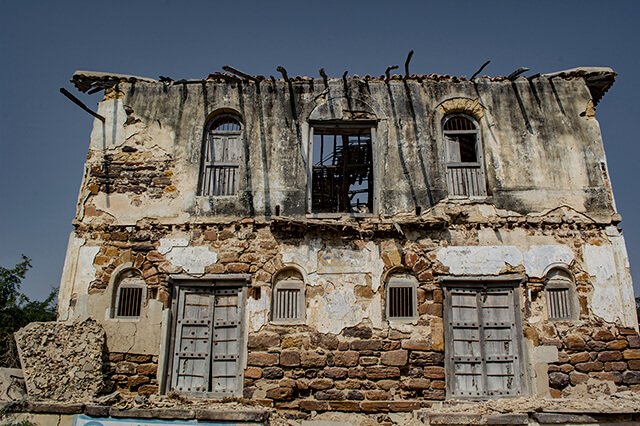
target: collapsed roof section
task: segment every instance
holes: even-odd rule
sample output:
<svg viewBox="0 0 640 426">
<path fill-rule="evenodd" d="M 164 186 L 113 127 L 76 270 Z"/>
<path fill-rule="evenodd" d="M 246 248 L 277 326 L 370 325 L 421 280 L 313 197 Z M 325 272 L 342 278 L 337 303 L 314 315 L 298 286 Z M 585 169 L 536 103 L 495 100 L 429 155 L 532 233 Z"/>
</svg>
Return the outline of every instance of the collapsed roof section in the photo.
<svg viewBox="0 0 640 426">
<path fill-rule="evenodd" d="M 263 75 L 251 76 L 243 73 L 236 75 L 225 73 L 212 73 L 206 79 L 184 80 L 173 80 L 167 77 L 162 77 L 158 80 L 145 77 L 113 73 L 77 70 L 73 75 L 71 81 L 80 92 L 93 93 L 105 88 L 112 87 L 121 82 L 133 83 L 138 81 L 151 83 L 178 84 L 201 83 L 205 81 L 247 81 L 258 82 L 266 79 Z M 609 67 L 578 67 L 551 73 L 539 74 L 529 77 L 518 77 L 533 80 L 541 78 L 550 79 L 557 78 L 568 79 L 582 78 L 589 90 L 596 106 L 604 95 L 614 83 L 617 73 Z M 387 81 L 392 80 L 416 80 L 420 82 L 425 80 L 461 82 L 468 81 L 465 77 L 433 74 L 419 75 L 414 74 L 409 76 L 393 75 L 388 78 L 384 76 L 375 77 L 369 76 L 360 77 L 356 75 L 349 77 L 349 79 L 362 79 L 366 81 L 375 80 Z M 510 79 L 505 76 L 499 76 L 491 77 L 485 76 L 480 78 L 492 81 L 503 81 Z M 287 77 L 287 80 L 300 81 L 310 81 L 314 78 L 303 76 Z"/>
</svg>

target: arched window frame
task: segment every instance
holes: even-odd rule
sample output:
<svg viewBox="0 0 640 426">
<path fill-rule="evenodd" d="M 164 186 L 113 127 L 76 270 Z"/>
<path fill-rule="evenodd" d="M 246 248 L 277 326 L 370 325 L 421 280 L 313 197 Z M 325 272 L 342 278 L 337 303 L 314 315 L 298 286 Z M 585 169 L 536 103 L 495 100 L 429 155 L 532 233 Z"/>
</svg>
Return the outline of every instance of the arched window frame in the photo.
<svg viewBox="0 0 640 426">
<path fill-rule="evenodd" d="M 549 269 L 546 274 L 545 285 L 545 294 L 546 314 L 549 321 L 570 321 L 579 319 L 579 305 L 578 305 L 574 279 L 570 271 L 563 267 L 556 266 Z"/>
<path fill-rule="evenodd" d="M 123 319 L 136 320 L 140 318 L 147 296 L 146 291 L 147 287 L 140 271 L 134 268 L 127 268 L 117 272 L 114 282 L 114 294 L 112 306 L 112 318 L 117 319 Z"/>
<path fill-rule="evenodd" d="M 234 196 L 238 193 L 241 175 L 242 151 L 242 138 L 243 126 L 241 118 L 237 114 L 224 113 L 214 115 L 207 123 L 205 127 L 200 178 L 199 195 L 206 196 Z"/>
<path fill-rule="evenodd" d="M 277 273 L 273 282 L 271 308 L 271 322 L 275 324 L 289 325 L 304 324 L 306 316 L 306 287 L 302 273 L 294 268 L 287 268 Z"/>
<path fill-rule="evenodd" d="M 462 113 L 447 114 L 442 121 L 442 137 L 445 153 L 447 186 L 450 197 L 482 197 L 487 196 L 481 135 L 479 124 L 472 116 Z M 472 138 L 474 145 L 473 153 L 475 158 L 471 160 L 464 158 L 461 141 L 466 138 Z"/>
<path fill-rule="evenodd" d="M 418 282 L 416 278 L 411 275 L 405 274 L 393 274 L 388 277 L 386 281 L 385 296 L 385 314 L 388 321 L 404 321 L 409 322 L 418 318 L 417 301 L 417 292 Z"/>
</svg>

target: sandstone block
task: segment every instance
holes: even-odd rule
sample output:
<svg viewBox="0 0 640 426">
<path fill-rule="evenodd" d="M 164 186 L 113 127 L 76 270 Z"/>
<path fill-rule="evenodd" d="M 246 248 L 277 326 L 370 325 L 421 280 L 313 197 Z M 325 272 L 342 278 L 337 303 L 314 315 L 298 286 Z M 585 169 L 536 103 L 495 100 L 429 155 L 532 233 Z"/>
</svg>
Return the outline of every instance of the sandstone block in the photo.
<svg viewBox="0 0 640 426">
<path fill-rule="evenodd" d="M 326 361 L 327 359 L 326 355 L 324 355 L 309 351 L 303 351 L 300 356 L 301 360 L 301 365 L 304 367 L 322 367 L 326 365 Z"/>
<path fill-rule="evenodd" d="M 618 361 L 620 362 L 606 362 L 604 363 L 604 367 L 605 371 L 623 371 L 627 369 L 627 363 L 622 361 Z"/>
<path fill-rule="evenodd" d="M 272 366 L 278 364 L 278 354 L 262 352 L 249 352 L 247 359 L 247 364 L 251 366 Z"/>
<path fill-rule="evenodd" d="M 346 397 L 347 400 L 364 400 L 365 398 L 363 392 L 355 390 L 351 390 L 347 392 Z"/>
<path fill-rule="evenodd" d="M 591 373 L 590 376 L 602 381 L 611 381 L 617 384 L 621 384 L 623 381 L 623 377 L 621 373 L 617 372 L 594 372 L 596 373 Z"/>
<path fill-rule="evenodd" d="M 589 376 L 586 374 L 577 372 L 573 372 L 569 374 L 571 385 L 575 385 L 588 382 Z"/>
<path fill-rule="evenodd" d="M 623 383 L 627 385 L 635 385 L 640 384 L 640 372 L 638 371 L 626 371 L 623 375 Z"/>
<path fill-rule="evenodd" d="M 369 366 L 378 364 L 378 359 L 377 357 L 369 356 L 361 356 L 359 359 L 359 364 L 363 366 Z"/>
<path fill-rule="evenodd" d="M 628 343 L 630 348 L 640 348 L 640 335 L 636 334 L 637 335 L 631 335 L 627 336 Z"/>
<path fill-rule="evenodd" d="M 403 366 L 407 364 L 408 358 L 408 352 L 405 350 L 396 350 L 387 352 L 381 354 L 380 360 L 381 364 L 391 366 Z"/>
<path fill-rule="evenodd" d="M 334 365 L 339 366 L 350 367 L 358 365 L 359 352 L 354 351 L 346 351 L 344 352 L 339 352 L 334 355 Z"/>
<path fill-rule="evenodd" d="M 593 339 L 599 341 L 603 341 L 607 342 L 611 341 L 615 339 L 615 335 L 608 330 L 597 330 L 593 335 Z"/>
<path fill-rule="evenodd" d="M 141 385 L 137 390 L 138 394 L 148 396 L 148 395 L 157 394 L 159 389 L 157 385 Z"/>
<path fill-rule="evenodd" d="M 316 392 L 314 395 L 315 399 L 320 400 L 340 400 L 345 399 L 345 394 L 343 391 L 334 389 L 327 389 L 329 390 L 324 390 Z"/>
<path fill-rule="evenodd" d="M 321 378 L 323 379 L 318 379 L 312 380 L 309 384 L 309 388 L 316 390 L 324 390 L 333 387 L 333 380 L 326 378 Z"/>
<path fill-rule="evenodd" d="M 396 380 L 380 380 L 375 383 L 375 384 L 378 388 L 383 390 L 388 391 L 392 389 L 400 387 L 399 386 L 399 382 Z"/>
<path fill-rule="evenodd" d="M 371 327 L 363 326 L 356 326 L 350 327 L 345 328 L 342 332 L 343 336 L 347 337 L 351 337 L 361 339 L 370 339 L 373 334 Z"/>
<path fill-rule="evenodd" d="M 443 367 L 429 366 L 424 368 L 423 372 L 423 376 L 426 378 L 433 379 L 444 379 L 445 377 L 445 370 Z"/>
<path fill-rule="evenodd" d="M 142 364 L 138 366 L 136 370 L 137 374 L 151 376 L 155 376 L 157 371 L 157 364 Z"/>
<path fill-rule="evenodd" d="M 415 390 L 420 390 L 429 389 L 431 385 L 431 380 L 423 378 L 410 378 L 405 384 L 407 388 Z"/>
<path fill-rule="evenodd" d="M 283 401 L 290 400 L 294 398 L 294 389 L 287 387 L 278 387 L 270 389 L 266 392 L 266 397 L 273 400 L 278 401 Z"/>
<path fill-rule="evenodd" d="M 390 393 L 383 390 L 367 390 L 369 391 L 365 391 L 364 396 L 365 394 L 366 399 L 371 400 L 377 401 L 380 400 L 387 400 L 391 398 L 391 397 Z"/>
<path fill-rule="evenodd" d="M 348 374 L 348 370 L 347 368 L 337 367 L 328 367 L 330 368 L 325 368 L 323 371 L 324 376 L 331 379 L 338 380 L 344 379 L 347 378 Z"/>
<path fill-rule="evenodd" d="M 444 354 L 440 353 L 430 352 L 412 351 L 409 358 L 409 363 L 413 365 L 419 366 L 428 365 L 442 365 L 444 361 Z"/>
<path fill-rule="evenodd" d="M 372 366 L 365 369 L 367 378 L 373 380 L 385 379 L 398 378 L 400 377 L 400 372 L 399 368 L 395 367 Z"/>
<path fill-rule="evenodd" d="M 606 348 L 609 350 L 621 350 L 626 349 L 629 345 L 628 340 L 619 339 L 618 340 L 614 340 L 607 343 Z"/>
<path fill-rule="evenodd" d="M 602 371 L 604 367 L 603 363 L 599 361 L 594 361 L 592 362 L 588 362 L 580 363 L 575 365 L 575 369 L 580 372 L 586 373 L 587 372 L 598 371 Z"/>
<path fill-rule="evenodd" d="M 573 350 L 585 350 L 587 347 L 585 340 L 580 336 L 576 335 L 568 335 L 564 340 L 564 344 L 568 349 Z"/>
<path fill-rule="evenodd" d="M 244 377 L 250 379 L 258 379 L 262 377 L 262 369 L 255 367 L 249 367 L 244 370 Z"/>
<path fill-rule="evenodd" d="M 636 360 L 640 359 L 640 349 L 628 349 L 624 351 L 623 350 L 623 355 L 624 359 L 629 360 Z"/>
<path fill-rule="evenodd" d="M 300 356 L 298 352 L 290 350 L 286 350 L 281 352 L 280 357 L 280 365 L 286 367 L 296 367 L 300 365 Z"/>
<path fill-rule="evenodd" d="M 277 333 L 269 332 L 263 332 L 259 333 L 250 333 L 248 337 L 248 349 L 266 350 L 272 347 L 280 346 L 281 341 L 280 337 Z"/>
<path fill-rule="evenodd" d="M 403 349 L 411 350 L 428 351 L 432 349 L 431 346 L 430 342 L 426 340 L 403 340 L 401 345 Z"/>
<path fill-rule="evenodd" d="M 609 361 L 618 361 L 623 359 L 623 356 L 621 352 L 617 351 L 603 351 L 605 352 L 600 352 L 597 357 L 598 361 L 606 362 Z"/>
<path fill-rule="evenodd" d="M 132 376 L 127 379 L 127 385 L 130 389 L 134 390 L 138 387 L 143 384 L 149 383 L 150 379 L 146 376 Z"/>
<path fill-rule="evenodd" d="M 263 377 L 266 379 L 279 379 L 283 377 L 284 375 L 284 371 L 282 368 L 273 366 L 271 367 L 267 367 L 263 369 Z"/>
<path fill-rule="evenodd" d="M 374 351 L 378 351 L 382 350 L 383 346 L 382 340 L 374 340 L 356 340 L 350 343 L 350 350 L 361 351 L 368 351 L 366 350 Z"/>
<path fill-rule="evenodd" d="M 590 354 L 587 352 L 583 352 L 575 354 L 574 354 L 570 356 L 570 363 L 573 364 L 582 363 L 587 362 L 591 360 Z"/>
<path fill-rule="evenodd" d="M 631 370 L 640 370 L 640 360 L 629 360 L 628 363 L 628 368 Z"/>
</svg>

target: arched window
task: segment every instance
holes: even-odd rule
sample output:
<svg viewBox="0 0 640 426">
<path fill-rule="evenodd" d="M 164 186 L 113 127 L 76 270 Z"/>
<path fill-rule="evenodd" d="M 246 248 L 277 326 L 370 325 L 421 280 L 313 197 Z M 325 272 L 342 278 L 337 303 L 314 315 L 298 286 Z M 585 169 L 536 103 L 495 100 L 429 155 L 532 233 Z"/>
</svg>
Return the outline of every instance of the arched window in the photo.
<svg viewBox="0 0 640 426">
<path fill-rule="evenodd" d="M 443 124 L 443 136 L 446 152 L 447 179 L 449 195 L 466 197 L 473 196 L 486 196 L 486 187 L 482 163 L 482 154 L 479 129 L 475 121 L 465 115 L 457 114 L 445 117 Z"/>
<path fill-rule="evenodd" d="M 545 293 L 547 308 L 548 319 L 553 320 L 568 320 L 577 319 L 578 315 L 578 308 L 576 303 L 575 286 L 571 274 L 566 270 L 559 268 L 553 268 L 547 274 L 547 278 L 545 288 Z"/>
<path fill-rule="evenodd" d="M 272 322 L 276 323 L 295 324 L 304 323 L 305 317 L 305 285 L 302 275 L 297 271 L 290 268 L 279 273 L 274 281 L 272 304 Z"/>
<path fill-rule="evenodd" d="M 417 306 L 417 282 L 415 278 L 409 275 L 393 275 L 387 280 L 386 291 L 386 311 L 387 319 L 392 320 L 412 320 L 416 318 Z"/>
<path fill-rule="evenodd" d="M 131 319 L 140 317 L 142 306 L 146 297 L 146 284 L 140 272 L 136 269 L 131 268 L 123 271 L 118 274 L 115 281 L 116 285 L 115 290 L 113 313 L 113 318 L 120 318 Z"/>
<path fill-rule="evenodd" d="M 241 135 L 242 127 L 238 118 L 232 115 L 224 115 L 216 117 L 209 122 L 205 134 L 205 150 L 203 154 L 203 161 L 201 177 L 200 195 L 211 196 L 224 196 L 235 195 L 238 191 L 240 176 L 239 170 L 242 157 L 241 148 Z"/>
</svg>

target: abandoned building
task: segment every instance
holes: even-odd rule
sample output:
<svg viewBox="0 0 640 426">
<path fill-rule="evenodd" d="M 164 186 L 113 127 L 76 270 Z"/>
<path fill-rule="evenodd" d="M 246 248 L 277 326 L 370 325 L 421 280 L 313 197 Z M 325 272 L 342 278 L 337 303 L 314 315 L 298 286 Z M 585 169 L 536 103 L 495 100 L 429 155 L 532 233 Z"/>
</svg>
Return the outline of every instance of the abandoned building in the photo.
<svg viewBox="0 0 640 426">
<path fill-rule="evenodd" d="M 239 72 L 213 74 L 202 80 L 159 80 L 116 74 L 77 71 L 71 81 L 81 92 L 104 92 L 94 124 L 59 293 L 59 323 L 90 319 L 105 337 L 101 391 L 144 395 L 177 394 L 188 398 L 241 399 L 284 410 L 372 412 L 414 410 L 431 401 L 535 396 L 565 398 L 640 390 L 640 341 L 627 254 L 613 195 L 595 108 L 617 75 L 609 68 L 578 68 L 530 77 L 461 78 L 435 75 L 323 78 L 250 76 Z"/>
</svg>

